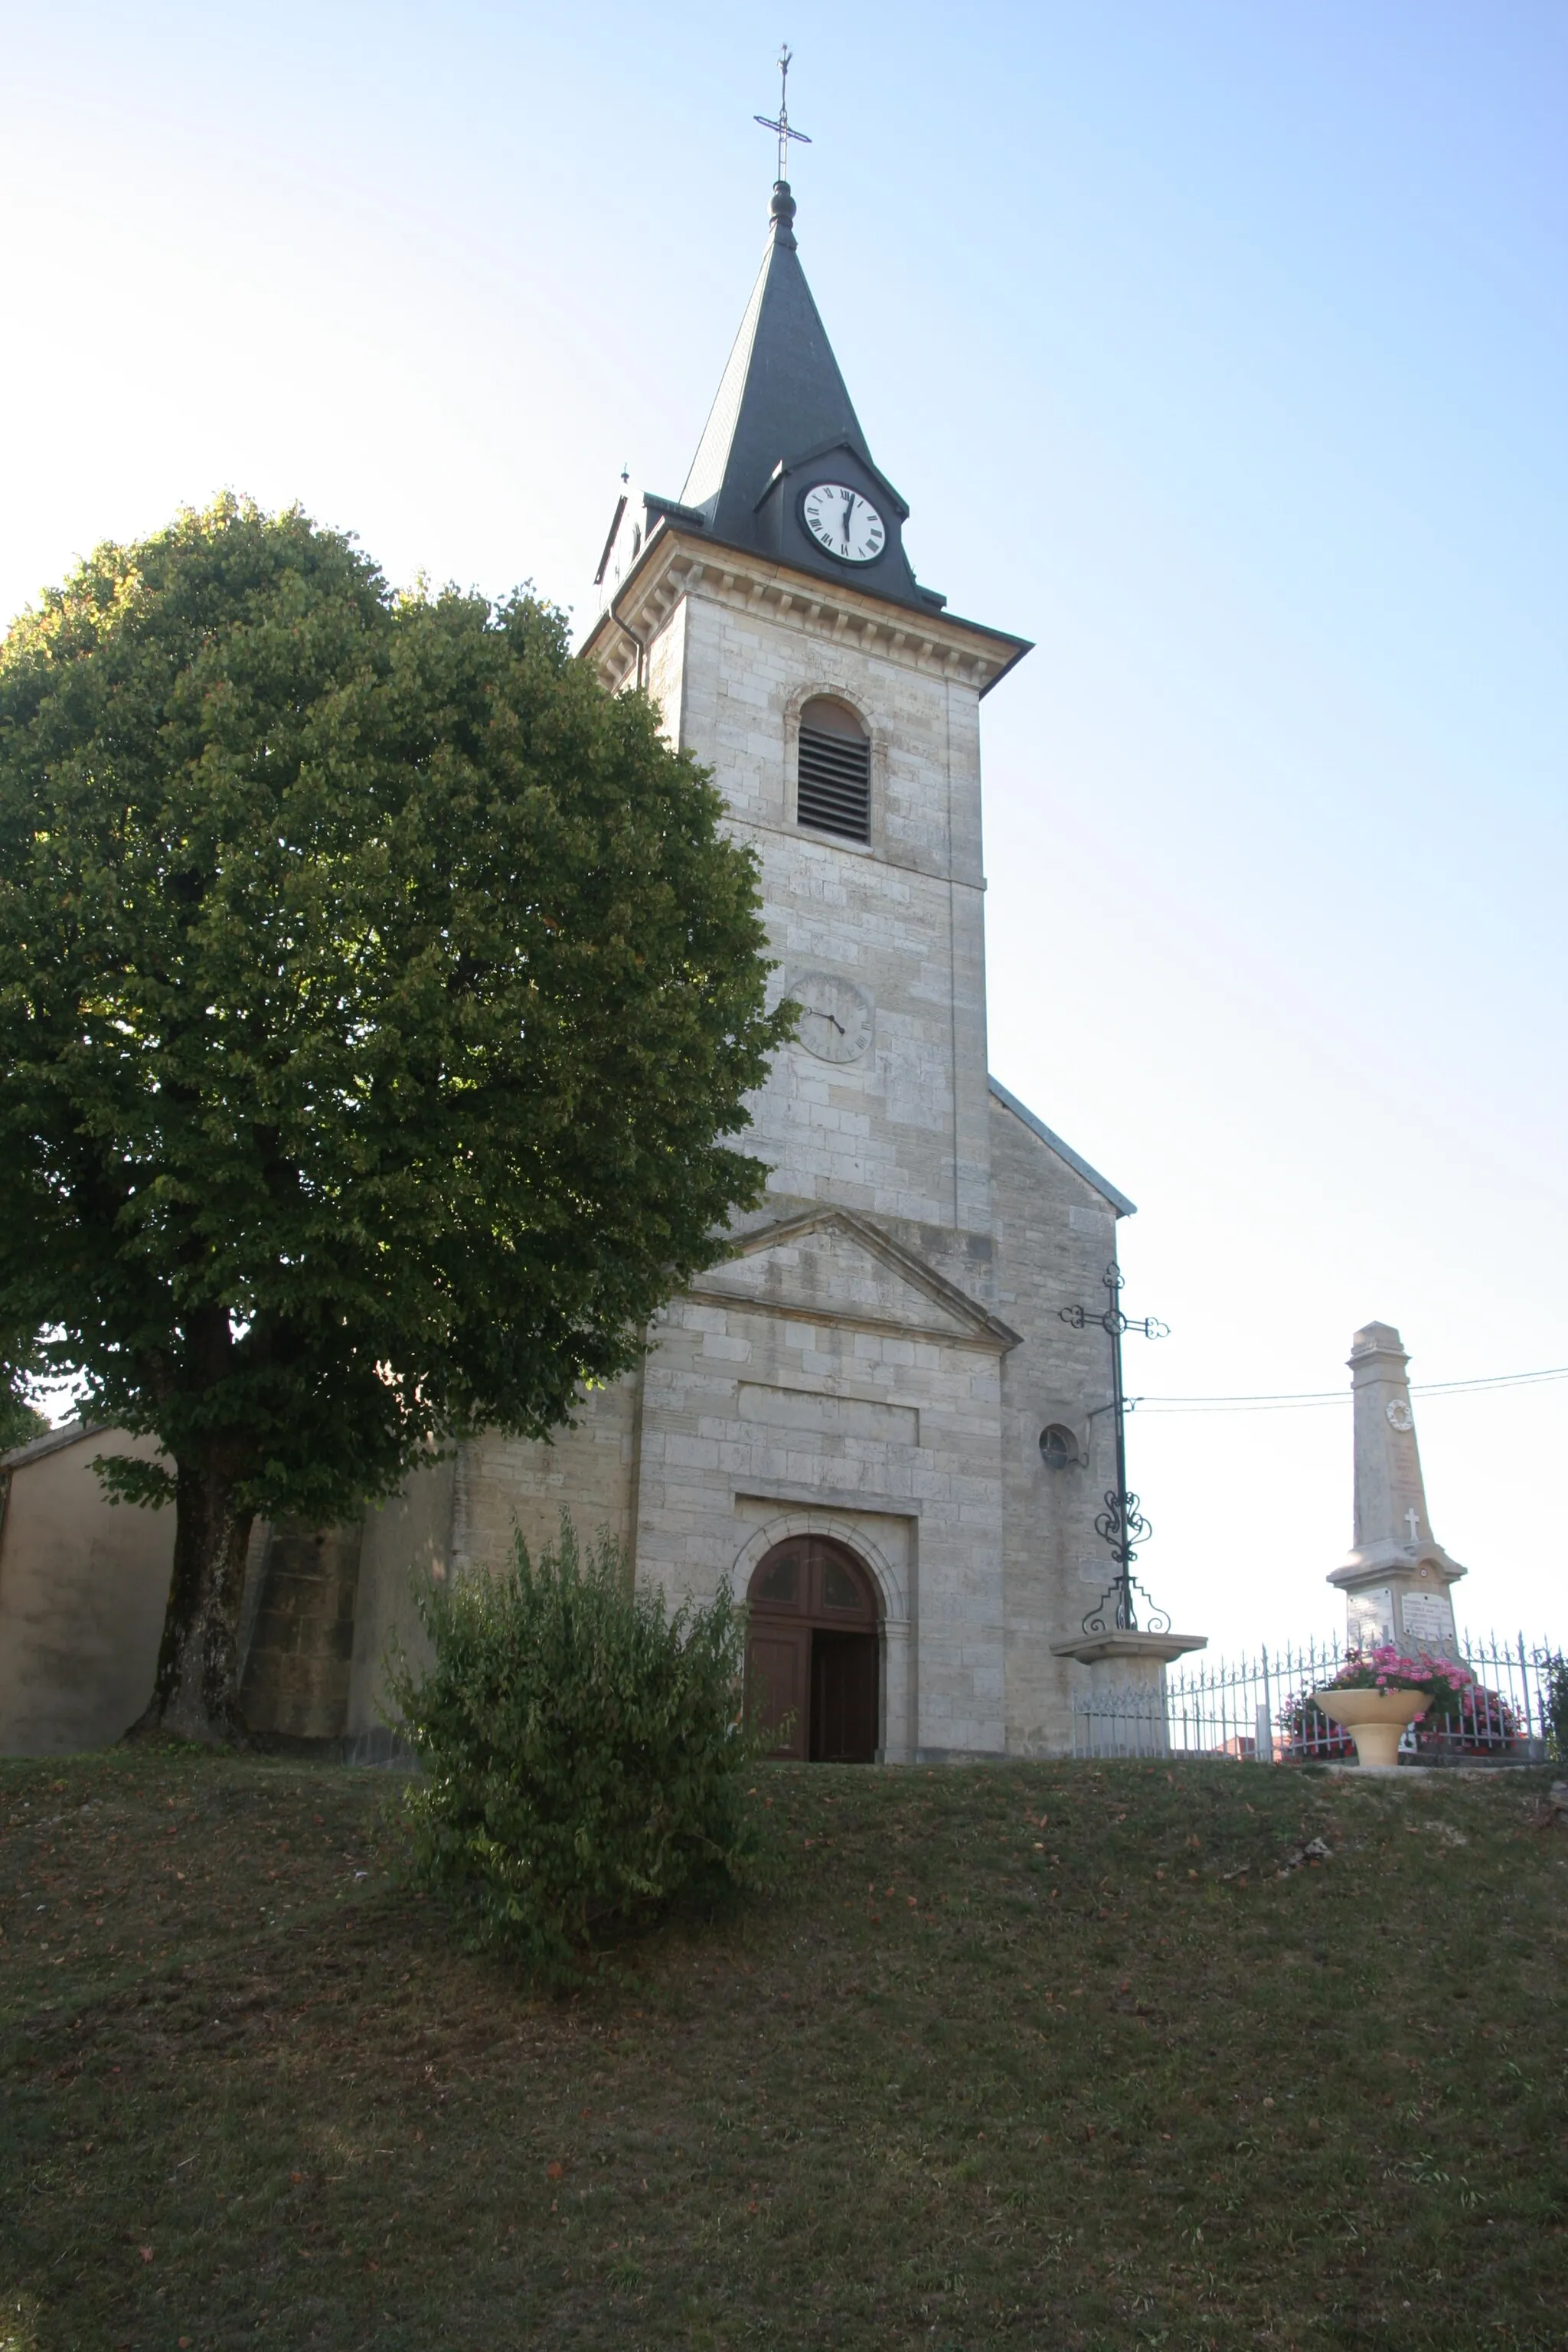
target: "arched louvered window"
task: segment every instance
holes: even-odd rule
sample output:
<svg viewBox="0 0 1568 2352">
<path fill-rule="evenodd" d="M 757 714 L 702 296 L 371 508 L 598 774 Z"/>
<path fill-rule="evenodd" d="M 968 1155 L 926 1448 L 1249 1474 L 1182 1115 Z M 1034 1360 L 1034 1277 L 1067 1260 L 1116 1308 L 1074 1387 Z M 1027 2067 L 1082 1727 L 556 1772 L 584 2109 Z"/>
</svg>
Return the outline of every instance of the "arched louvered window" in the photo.
<svg viewBox="0 0 1568 2352">
<path fill-rule="evenodd" d="M 798 825 L 864 843 L 870 839 L 870 742 L 860 719 L 847 705 L 826 698 L 816 698 L 805 702 L 800 716 L 797 785 L 797 820 Z"/>
</svg>

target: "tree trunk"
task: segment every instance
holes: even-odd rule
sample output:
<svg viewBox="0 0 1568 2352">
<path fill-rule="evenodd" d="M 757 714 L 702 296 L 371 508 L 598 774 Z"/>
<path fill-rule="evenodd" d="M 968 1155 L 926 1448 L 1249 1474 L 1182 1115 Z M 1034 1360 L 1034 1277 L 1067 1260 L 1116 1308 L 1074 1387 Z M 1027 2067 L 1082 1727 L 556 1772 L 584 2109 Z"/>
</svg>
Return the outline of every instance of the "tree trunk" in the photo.
<svg viewBox="0 0 1568 2352">
<path fill-rule="evenodd" d="M 176 1465 L 176 1522 L 173 1575 L 153 1697 L 137 1728 L 159 1728 L 181 1738 L 213 1745 L 232 1740 L 243 1731 L 238 1707 L 237 1632 L 252 1515 L 237 1509 L 234 1474 L 209 1465 Z"/>
</svg>

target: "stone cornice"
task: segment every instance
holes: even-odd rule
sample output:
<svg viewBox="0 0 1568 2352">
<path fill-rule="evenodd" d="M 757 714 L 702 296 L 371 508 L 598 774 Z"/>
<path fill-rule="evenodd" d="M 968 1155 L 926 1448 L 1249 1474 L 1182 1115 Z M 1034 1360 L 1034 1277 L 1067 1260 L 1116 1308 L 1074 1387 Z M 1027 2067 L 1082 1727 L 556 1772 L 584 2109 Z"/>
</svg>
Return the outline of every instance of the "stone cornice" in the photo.
<svg viewBox="0 0 1568 2352">
<path fill-rule="evenodd" d="M 1049 1644 L 1053 1654 L 1071 1658 L 1088 1666 L 1107 1662 L 1143 1659 L 1167 1663 L 1184 1654 L 1207 1646 L 1208 1637 L 1173 1633 L 1154 1633 L 1139 1629 L 1105 1632 L 1095 1635 L 1080 1635 Z"/>
<path fill-rule="evenodd" d="M 1353 1591 L 1363 1585 L 1380 1584 L 1392 1579 L 1418 1577 L 1424 1570 L 1430 1570 L 1447 1587 L 1468 1574 L 1468 1570 L 1452 1559 L 1442 1546 L 1431 1541 L 1405 1546 L 1390 1538 L 1353 1549 L 1342 1566 L 1330 1573 L 1325 1580 L 1341 1589 Z"/>
<path fill-rule="evenodd" d="M 617 691 L 635 677 L 638 656 L 634 636 L 647 646 L 688 594 L 791 624 L 831 644 L 845 644 L 931 675 L 955 679 L 984 695 L 1031 648 L 1028 642 L 944 613 L 921 612 L 708 539 L 703 533 L 667 522 L 651 538 L 637 565 L 589 631 L 581 652 L 608 689 Z"/>
</svg>

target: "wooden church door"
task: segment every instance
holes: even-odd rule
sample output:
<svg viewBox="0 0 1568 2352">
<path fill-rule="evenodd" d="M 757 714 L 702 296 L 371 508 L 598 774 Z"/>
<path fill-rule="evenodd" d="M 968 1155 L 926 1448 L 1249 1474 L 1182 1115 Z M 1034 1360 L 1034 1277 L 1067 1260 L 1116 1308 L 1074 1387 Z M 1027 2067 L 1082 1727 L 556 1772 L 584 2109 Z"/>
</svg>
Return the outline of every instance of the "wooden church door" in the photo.
<svg viewBox="0 0 1568 2352">
<path fill-rule="evenodd" d="M 875 1597 L 865 1571 L 847 1549 L 824 1538 L 804 1536 L 777 1546 L 760 1563 L 750 1581 L 746 1683 L 748 1706 L 760 1706 L 767 1722 L 782 1727 L 775 1756 L 797 1760 L 873 1761 L 878 1746 L 879 1662 Z"/>
</svg>

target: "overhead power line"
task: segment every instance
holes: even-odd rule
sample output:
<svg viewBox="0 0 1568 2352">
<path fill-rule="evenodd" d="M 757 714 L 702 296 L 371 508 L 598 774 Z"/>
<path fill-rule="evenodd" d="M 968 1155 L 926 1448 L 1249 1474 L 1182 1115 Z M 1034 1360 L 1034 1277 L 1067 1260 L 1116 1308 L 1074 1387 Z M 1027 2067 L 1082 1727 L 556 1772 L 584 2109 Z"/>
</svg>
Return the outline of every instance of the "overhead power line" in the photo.
<svg viewBox="0 0 1568 2352">
<path fill-rule="evenodd" d="M 1158 1412 L 1212 1412 L 1312 1409 L 1350 1402 L 1352 1392 L 1348 1388 L 1326 1391 L 1226 1396 L 1163 1397 L 1141 1395 L 1127 1400 L 1130 1408 Z M 1453 1381 L 1410 1384 L 1411 1395 L 1438 1395 L 1500 1391 L 1568 1379 L 1568 1366 Z"/>
</svg>

